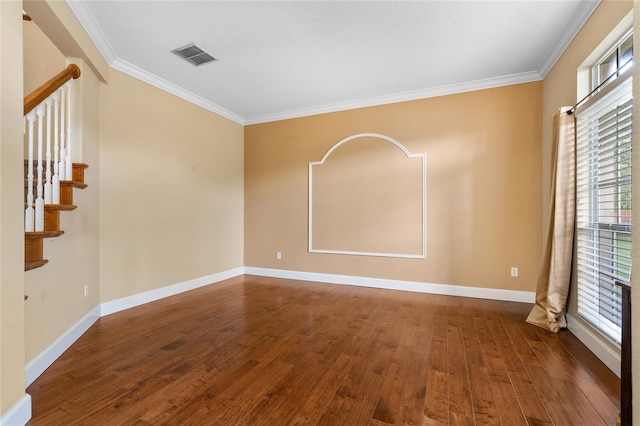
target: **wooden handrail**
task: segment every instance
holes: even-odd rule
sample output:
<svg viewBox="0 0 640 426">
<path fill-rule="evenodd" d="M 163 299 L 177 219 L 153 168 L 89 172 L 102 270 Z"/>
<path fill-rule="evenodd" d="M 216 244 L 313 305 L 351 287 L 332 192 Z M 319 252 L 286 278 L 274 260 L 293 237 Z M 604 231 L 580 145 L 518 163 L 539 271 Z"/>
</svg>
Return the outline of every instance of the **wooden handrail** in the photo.
<svg viewBox="0 0 640 426">
<path fill-rule="evenodd" d="M 26 115 L 38 105 L 57 90 L 68 81 L 71 79 L 77 79 L 81 74 L 80 68 L 74 64 L 69 64 L 65 69 L 45 83 L 24 98 L 24 115 Z"/>
</svg>

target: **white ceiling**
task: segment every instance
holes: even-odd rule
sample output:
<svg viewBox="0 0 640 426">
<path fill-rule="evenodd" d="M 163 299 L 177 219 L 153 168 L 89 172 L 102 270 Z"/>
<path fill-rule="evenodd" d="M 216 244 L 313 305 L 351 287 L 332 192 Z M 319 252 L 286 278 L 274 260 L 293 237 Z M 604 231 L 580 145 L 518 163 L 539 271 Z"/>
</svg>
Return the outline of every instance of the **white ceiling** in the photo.
<svg viewBox="0 0 640 426">
<path fill-rule="evenodd" d="M 66 0 L 108 63 L 115 68 L 148 82 L 242 124 L 248 124 L 531 81 L 543 78 L 597 6 L 599 0 L 470 1 L 154 1 Z M 219 60 L 195 67 L 170 51 L 193 42 Z"/>
</svg>

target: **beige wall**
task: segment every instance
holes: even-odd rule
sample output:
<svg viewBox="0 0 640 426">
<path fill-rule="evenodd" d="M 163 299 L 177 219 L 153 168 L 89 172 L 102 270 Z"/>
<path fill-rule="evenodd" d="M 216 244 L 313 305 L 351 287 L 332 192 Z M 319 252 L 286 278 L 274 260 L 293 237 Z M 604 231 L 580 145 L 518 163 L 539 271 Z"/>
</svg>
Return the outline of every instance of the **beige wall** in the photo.
<svg viewBox="0 0 640 426">
<path fill-rule="evenodd" d="M 23 21 L 24 53 L 23 61 L 24 63 L 24 87 L 23 91 L 25 96 L 33 91 L 52 77 L 64 69 L 67 65 L 65 57 L 46 36 L 34 21 Z"/>
<path fill-rule="evenodd" d="M 25 355 L 24 350 L 24 257 L 23 212 L 22 143 L 23 128 L 22 111 L 23 85 L 22 64 L 22 3 L 17 1 L 13 2 L 1 1 L 0 6 L 0 181 L 2 188 L 0 192 L 0 282 L 0 416 L 3 415 L 25 395 L 24 376 Z"/>
<path fill-rule="evenodd" d="M 550 173 L 551 116 L 562 106 L 574 105 L 584 94 L 578 94 L 577 85 L 577 77 L 578 69 L 592 53 L 632 9 L 632 1 L 603 1 L 543 81 L 543 165 L 545 213 L 545 220 L 547 216 Z M 577 310 L 577 297 L 575 291 L 575 286 L 573 284 L 568 303 L 568 310 L 574 320 L 589 328 L 587 323 L 582 321 L 576 314 Z M 600 342 L 615 351 L 619 349 L 603 338 Z M 593 336 L 599 336 L 596 332 Z"/>
<path fill-rule="evenodd" d="M 101 302 L 105 302 L 243 266 L 243 127 L 237 124 L 117 71 L 111 70 L 109 84 L 100 87 L 100 239 Z"/>
<path fill-rule="evenodd" d="M 245 265 L 249 266 L 490 288 L 533 291 L 541 254 L 541 128 L 542 84 L 538 82 L 487 90 L 249 126 L 245 127 Z M 333 145 L 348 136 L 365 132 L 380 133 L 396 140 L 413 153 L 427 153 L 427 259 L 403 259 L 307 253 L 308 163 L 320 160 Z M 519 278 L 510 278 L 510 266 L 519 266 Z M 276 251 L 282 251 L 283 260 L 276 260 Z"/>
</svg>

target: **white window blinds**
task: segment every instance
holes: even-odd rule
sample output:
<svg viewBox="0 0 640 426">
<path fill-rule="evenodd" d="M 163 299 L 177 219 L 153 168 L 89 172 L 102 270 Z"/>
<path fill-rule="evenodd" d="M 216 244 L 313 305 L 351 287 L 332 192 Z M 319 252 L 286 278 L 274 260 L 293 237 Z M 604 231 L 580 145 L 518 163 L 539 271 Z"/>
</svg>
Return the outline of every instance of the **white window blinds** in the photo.
<svg viewBox="0 0 640 426">
<path fill-rule="evenodd" d="M 619 344 L 621 338 L 621 297 L 619 288 L 615 284 L 616 280 L 629 280 L 631 267 L 631 216 L 632 94 L 632 78 L 620 76 L 576 112 L 577 164 L 577 274 L 578 314 Z"/>
</svg>

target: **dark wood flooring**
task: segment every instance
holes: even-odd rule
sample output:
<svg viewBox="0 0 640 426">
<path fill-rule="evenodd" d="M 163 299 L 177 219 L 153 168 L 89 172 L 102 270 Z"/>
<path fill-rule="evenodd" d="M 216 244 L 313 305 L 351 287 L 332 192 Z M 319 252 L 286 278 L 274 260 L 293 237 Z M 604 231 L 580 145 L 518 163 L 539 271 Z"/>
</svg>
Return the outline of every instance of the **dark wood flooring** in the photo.
<svg viewBox="0 0 640 426">
<path fill-rule="evenodd" d="M 33 404 L 33 417 L 28 425 L 318 425 L 481 425 L 614 425 L 619 411 L 619 380 L 567 330 L 555 335 L 524 322 L 531 306 L 527 304 L 424 294 L 248 276 L 243 276 L 101 318 L 27 389 Z"/>
</svg>

